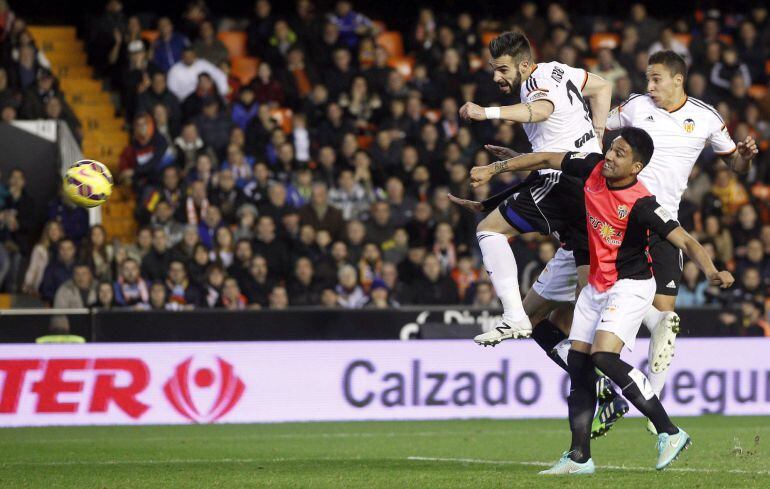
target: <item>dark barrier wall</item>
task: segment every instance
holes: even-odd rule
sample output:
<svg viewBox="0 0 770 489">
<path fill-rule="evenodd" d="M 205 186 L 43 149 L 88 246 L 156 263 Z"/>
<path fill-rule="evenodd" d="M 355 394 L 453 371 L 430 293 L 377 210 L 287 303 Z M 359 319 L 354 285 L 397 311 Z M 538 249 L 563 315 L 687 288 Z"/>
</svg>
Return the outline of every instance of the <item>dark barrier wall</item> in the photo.
<svg viewBox="0 0 770 489">
<path fill-rule="evenodd" d="M 74 333 L 96 342 L 291 340 L 351 340 L 471 338 L 494 324 L 497 312 L 485 310 L 433 308 L 426 307 L 386 310 L 342 310 L 309 308 L 275 311 L 233 311 L 207 310 L 183 312 L 155 312 L 124 310 L 99 311 L 87 316 L 71 316 L 69 320 Z M 43 334 L 52 320 L 44 316 L 1 316 L 0 321 L 0 342 L 28 342 Z M 680 311 L 684 336 L 720 336 L 715 309 L 689 309 Z M 646 328 L 642 327 L 640 336 L 648 336 Z"/>
<path fill-rule="evenodd" d="M 58 163 L 58 153 L 56 144 L 6 123 L 0 123 L 0 169 L 4 182 L 12 168 L 18 167 L 22 168 L 26 175 L 26 188 L 35 203 L 35 211 L 39 224 L 45 220 L 48 202 L 57 194 L 59 184 Z"/>
</svg>

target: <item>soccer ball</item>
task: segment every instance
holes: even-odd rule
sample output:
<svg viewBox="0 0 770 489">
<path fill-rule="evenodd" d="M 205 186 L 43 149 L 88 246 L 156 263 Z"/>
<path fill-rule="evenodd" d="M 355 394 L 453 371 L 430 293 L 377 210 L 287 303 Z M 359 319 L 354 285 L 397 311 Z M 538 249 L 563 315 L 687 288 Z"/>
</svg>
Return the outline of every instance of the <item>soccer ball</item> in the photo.
<svg viewBox="0 0 770 489">
<path fill-rule="evenodd" d="M 82 207 L 91 208 L 103 204 L 111 194 L 113 183 L 112 175 L 105 165 L 95 160 L 80 160 L 72 165 L 67 171 L 64 177 L 63 188 L 64 194 L 75 204 Z"/>
</svg>

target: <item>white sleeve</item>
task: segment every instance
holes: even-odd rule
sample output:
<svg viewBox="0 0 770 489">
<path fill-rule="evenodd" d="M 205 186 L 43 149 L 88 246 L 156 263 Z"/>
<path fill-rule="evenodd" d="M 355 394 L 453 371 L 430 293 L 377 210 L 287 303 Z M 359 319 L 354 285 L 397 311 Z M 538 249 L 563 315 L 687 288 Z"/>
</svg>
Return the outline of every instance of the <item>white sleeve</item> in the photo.
<svg viewBox="0 0 770 489">
<path fill-rule="evenodd" d="M 184 96 L 184 89 L 181 82 L 178 67 L 172 66 L 167 75 L 167 84 L 168 90 L 172 93 L 181 101 L 183 100 Z"/>
<path fill-rule="evenodd" d="M 632 125 L 634 109 L 636 104 L 633 100 L 641 95 L 633 95 L 609 112 L 606 124 L 606 130 L 611 131 L 620 129 Z"/>
<path fill-rule="evenodd" d="M 227 77 L 224 72 L 212 63 L 206 60 L 201 59 L 196 62 L 201 63 L 202 68 L 201 72 L 206 71 L 211 77 L 215 84 L 220 95 L 223 97 L 228 96 L 229 88 Z"/>
<path fill-rule="evenodd" d="M 732 139 L 726 126 L 720 118 L 714 117 L 709 117 L 709 119 L 712 123 L 711 130 L 708 139 L 708 141 L 715 153 L 721 156 L 726 156 L 731 154 L 736 151 L 737 147 L 735 143 Z"/>
<path fill-rule="evenodd" d="M 535 79 L 531 77 L 524 82 L 522 103 L 529 103 L 541 100 L 546 100 L 551 102 L 556 107 L 555 96 L 556 86 L 550 78 L 543 77 Z"/>
</svg>

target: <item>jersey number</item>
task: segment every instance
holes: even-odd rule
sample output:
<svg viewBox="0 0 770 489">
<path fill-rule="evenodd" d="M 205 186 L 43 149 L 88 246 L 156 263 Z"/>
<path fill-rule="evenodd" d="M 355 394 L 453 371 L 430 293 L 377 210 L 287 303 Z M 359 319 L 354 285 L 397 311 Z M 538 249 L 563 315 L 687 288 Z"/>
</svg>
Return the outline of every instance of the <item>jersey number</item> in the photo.
<svg viewBox="0 0 770 489">
<path fill-rule="evenodd" d="M 573 98 L 570 92 L 573 92 L 578 101 L 581 103 L 585 112 L 584 116 L 587 121 L 591 122 L 590 116 L 590 112 L 588 104 L 585 100 L 580 92 L 572 82 L 571 80 L 568 80 L 566 84 L 567 94 L 571 104 L 575 105 L 574 104 Z"/>
</svg>

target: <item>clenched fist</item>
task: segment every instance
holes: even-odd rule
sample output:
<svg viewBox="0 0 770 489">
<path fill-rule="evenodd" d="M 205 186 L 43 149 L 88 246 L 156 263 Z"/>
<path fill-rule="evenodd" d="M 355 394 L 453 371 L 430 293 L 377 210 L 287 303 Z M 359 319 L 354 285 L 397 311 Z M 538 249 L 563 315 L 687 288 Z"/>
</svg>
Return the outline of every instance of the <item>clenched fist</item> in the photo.
<svg viewBox="0 0 770 489">
<path fill-rule="evenodd" d="M 460 108 L 459 113 L 460 117 L 464 120 L 479 121 L 483 121 L 487 119 L 484 109 L 480 106 L 472 102 L 467 102 Z"/>
</svg>

